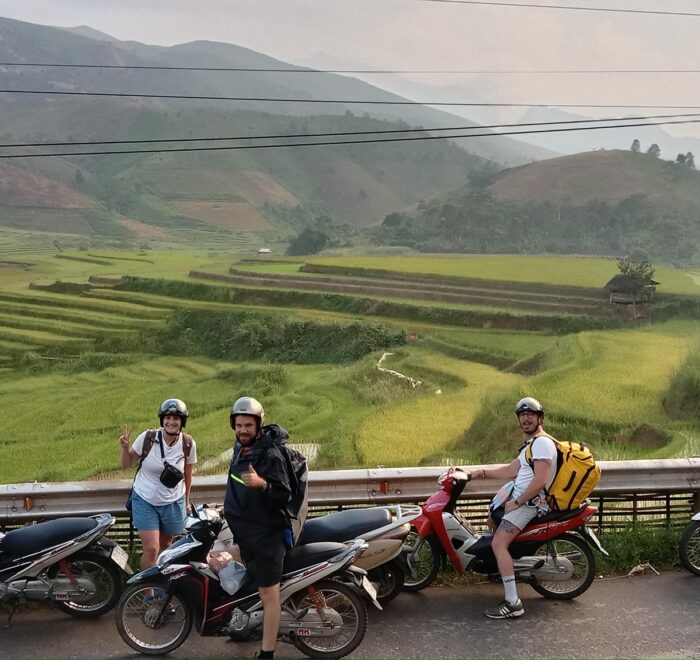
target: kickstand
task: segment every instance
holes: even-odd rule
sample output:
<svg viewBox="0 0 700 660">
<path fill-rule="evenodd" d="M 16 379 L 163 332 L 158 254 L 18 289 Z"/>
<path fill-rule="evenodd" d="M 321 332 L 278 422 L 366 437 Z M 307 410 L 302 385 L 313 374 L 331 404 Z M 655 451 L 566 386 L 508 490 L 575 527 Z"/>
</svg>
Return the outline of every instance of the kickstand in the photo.
<svg viewBox="0 0 700 660">
<path fill-rule="evenodd" d="M 11 627 L 11 623 L 12 619 L 18 608 L 19 601 L 15 600 L 12 605 L 12 607 L 6 623 L 3 627 L 4 630 L 9 630 Z"/>
</svg>

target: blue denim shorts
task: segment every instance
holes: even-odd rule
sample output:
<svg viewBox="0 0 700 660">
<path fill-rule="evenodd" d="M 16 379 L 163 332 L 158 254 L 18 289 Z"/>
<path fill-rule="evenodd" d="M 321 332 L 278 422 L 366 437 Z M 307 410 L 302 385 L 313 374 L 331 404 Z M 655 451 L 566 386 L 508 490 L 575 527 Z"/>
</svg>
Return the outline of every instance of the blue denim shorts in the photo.
<svg viewBox="0 0 700 660">
<path fill-rule="evenodd" d="M 133 526 L 140 531 L 146 531 L 157 530 L 166 535 L 174 536 L 182 532 L 185 518 L 185 506 L 184 497 L 177 501 L 168 505 L 156 506 L 152 505 L 145 500 L 134 490 L 132 498 L 132 510 Z"/>
</svg>

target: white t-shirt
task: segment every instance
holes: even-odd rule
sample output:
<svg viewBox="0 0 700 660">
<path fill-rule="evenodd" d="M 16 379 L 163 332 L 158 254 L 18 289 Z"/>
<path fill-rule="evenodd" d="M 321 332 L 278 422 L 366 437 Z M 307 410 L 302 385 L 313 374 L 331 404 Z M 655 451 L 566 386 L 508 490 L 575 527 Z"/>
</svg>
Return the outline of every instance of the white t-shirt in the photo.
<svg viewBox="0 0 700 660">
<path fill-rule="evenodd" d="M 550 471 L 545 487 L 549 487 L 553 481 L 556 474 L 557 464 L 557 453 L 555 444 L 549 437 L 541 435 L 536 437 L 530 441 L 532 449 L 532 457 L 533 461 L 540 459 L 547 459 L 551 460 Z M 526 489 L 534 476 L 534 472 L 525 457 L 527 445 L 521 451 L 518 457 L 520 464 L 520 468 L 516 477 L 513 492 L 513 499 L 518 498 Z M 548 510 L 549 506 L 546 504 L 544 489 L 539 494 L 539 500 L 536 504 L 539 510 Z"/>
<path fill-rule="evenodd" d="M 139 496 L 154 506 L 163 506 L 177 501 L 185 495 L 185 485 L 184 478 L 175 488 L 168 488 L 161 483 L 159 478 L 164 466 L 159 445 L 158 438 L 164 438 L 163 429 L 159 428 L 152 444 L 151 448 L 135 478 L 133 487 Z M 164 457 L 167 462 L 184 472 L 185 466 L 185 460 L 182 434 L 181 432 L 176 442 L 171 447 L 164 439 L 162 444 Z M 146 430 L 136 438 L 131 448 L 137 455 L 141 456 Z M 197 462 L 196 443 L 192 439 L 192 446 L 186 462 L 191 465 Z"/>
</svg>

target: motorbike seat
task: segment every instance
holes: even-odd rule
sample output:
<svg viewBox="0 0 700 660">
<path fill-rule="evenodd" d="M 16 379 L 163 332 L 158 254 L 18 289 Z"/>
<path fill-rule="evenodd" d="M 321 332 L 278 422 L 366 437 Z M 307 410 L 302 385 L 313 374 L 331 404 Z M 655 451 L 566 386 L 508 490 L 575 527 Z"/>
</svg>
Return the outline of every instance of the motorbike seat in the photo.
<svg viewBox="0 0 700 660">
<path fill-rule="evenodd" d="M 561 521 L 570 519 L 578 515 L 590 505 L 587 501 L 576 509 L 556 511 L 551 511 L 542 516 L 534 518 L 531 522 L 531 524 L 540 524 L 544 522 Z"/>
<path fill-rule="evenodd" d="M 323 543 L 314 543 L 302 546 L 298 545 L 287 552 L 284 562 L 283 573 L 285 574 L 300 570 L 329 559 L 336 556 L 348 548 L 343 543 L 325 542 Z"/>
<path fill-rule="evenodd" d="M 390 511 L 383 508 L 370 508 L 366 509 L 350 509 L 306 520 L 298 544 L 301 545 L 310 543 L 331 541 L 340 542 L 348 541 L 362 536 L 365 532 L 369 532 L 389 524 L 393 520 Z"/>
<path fill-rule="evenodd" d="M 27 526 L 14 530 L 9 531 L 0 542 L 0 549 L 6 559 L 32 554 L 41 550 L 69 541 L 90 531 L 98 525 L 97 521 L 91 518 L 63 518 Z"/>
</svg>

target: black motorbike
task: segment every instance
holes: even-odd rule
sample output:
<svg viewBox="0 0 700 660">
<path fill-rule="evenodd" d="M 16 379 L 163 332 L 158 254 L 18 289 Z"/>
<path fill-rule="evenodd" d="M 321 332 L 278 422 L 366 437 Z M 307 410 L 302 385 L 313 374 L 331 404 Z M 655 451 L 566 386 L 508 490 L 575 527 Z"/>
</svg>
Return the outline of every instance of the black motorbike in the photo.
<svg viewBox="0 0 700 660">
<path fill-rule="evenodd" d="M 116 604 L 123 590 L 124 576 L 134 574 L 128 564 L 128 554 L 120 545 L 104 536 L 115 522 L 115 518 L 107 513 L 86 517 L 68 517 L 26 526 L 0 535 L 0 603 L 9 604 L 11 609 L 8 624 L 22 600 L 55 602 L 62 610 L 76 617 L 97 617 L 111 610 Z"/>
</svg>

